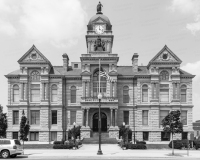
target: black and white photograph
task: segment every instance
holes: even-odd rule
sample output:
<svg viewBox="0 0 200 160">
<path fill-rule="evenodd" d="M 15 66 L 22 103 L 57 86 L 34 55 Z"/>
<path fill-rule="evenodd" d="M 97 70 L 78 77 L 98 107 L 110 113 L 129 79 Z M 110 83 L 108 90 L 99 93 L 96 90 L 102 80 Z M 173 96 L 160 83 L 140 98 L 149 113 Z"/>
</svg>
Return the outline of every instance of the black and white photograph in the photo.
<svg viewBox="0 0 200 160">
<path fill-rule="evenodd" d="M 53 0 L 0 0 L 0 113 L 0 159 L 25 159 L 54 160 L 67 159 L 71 160 L 78 159 L 84 160 L 93 159 L 117 159 L 121 160 L 138 159 L 157 159 L 196 160 L 200 158 L 200 0 Z"/>
</svg>

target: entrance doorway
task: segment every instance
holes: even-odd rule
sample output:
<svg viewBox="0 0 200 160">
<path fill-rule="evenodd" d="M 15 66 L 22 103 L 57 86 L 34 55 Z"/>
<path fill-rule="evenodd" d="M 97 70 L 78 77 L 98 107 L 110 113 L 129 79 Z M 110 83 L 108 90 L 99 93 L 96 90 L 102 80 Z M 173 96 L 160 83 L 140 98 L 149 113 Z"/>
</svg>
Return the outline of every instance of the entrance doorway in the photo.
<svg viewBox="0 0 200 160">
<path fill-rule="evenodd" d="M 101 131 L 106 132 L 107 130 L 107 117 L 105 113 L 101 112 Z M 98 132 L 98 123 L 99 113 L 98 112 L 94 114 L 93 117 L 93 130 L 94 132 Z"/>
</svg>

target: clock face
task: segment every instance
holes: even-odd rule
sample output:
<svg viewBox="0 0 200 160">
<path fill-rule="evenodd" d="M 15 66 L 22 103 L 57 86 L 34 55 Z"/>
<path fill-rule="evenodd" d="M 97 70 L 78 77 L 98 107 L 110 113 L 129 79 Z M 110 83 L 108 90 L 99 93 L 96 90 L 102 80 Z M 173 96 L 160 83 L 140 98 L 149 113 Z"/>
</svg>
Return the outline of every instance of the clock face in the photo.
<svg viewBox="0 0 200 160">
<path fill-rule="evenodd" d="M 96 25 L 95 28 L 95 32 L 98 34 L 102 34 L 104 31 L 104 26 L 102 25 Z"/>
</svg>

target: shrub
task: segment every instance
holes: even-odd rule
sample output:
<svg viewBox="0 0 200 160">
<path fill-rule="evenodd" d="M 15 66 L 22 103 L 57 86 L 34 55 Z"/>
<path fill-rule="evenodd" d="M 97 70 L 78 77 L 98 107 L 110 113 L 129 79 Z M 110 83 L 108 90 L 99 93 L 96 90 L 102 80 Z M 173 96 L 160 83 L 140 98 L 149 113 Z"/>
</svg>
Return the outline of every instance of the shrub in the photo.
<svg viewBox="0 0 200 160">
<path fill-rule="evenodd" d="M 146 142 L 144 141 L 136 141 L 136 144 L 146 144 Z"/>
<path fill-rule="evenodd" d="M 194 143 L 194 145 L 195 149 L 199 149 L 200 147 L 200 141 L 199 140 L 195 140 Z"/>
<path fill-rule="evenodd" d="M 184 139 L 185 140 L 173 140 L 174 144 L 174 149 L 182 149 L 184 146 L 184 148 L 188 148 L 188 140 Z M 189 143 L 191 149 L 192 144 L 192 140 L 189 140 Z M 171 148 L 172 148 L 172 141 L 171 141 L 168 146 Z"/>
<path fill-rule="evenodd" d="M 69 144 L 70 145 L 60 144 L 54 144 L 53 147 L 53 149 L 69 149 L 73 148 L 73 145 Z"/>
<path fill-rule="evenodd" d="M 64 144 L 64 142 L 62 141 L 54 141 L 53 145 L 54 144 Z"/>
<path fill-rule="evenodd" d="M 126 149 L 147 149 L 146 145 L 144 144 L 139 144 L 125 143 L 121 142 L 120 145 L 122 147 L 126 147 Z"/>
</svg>

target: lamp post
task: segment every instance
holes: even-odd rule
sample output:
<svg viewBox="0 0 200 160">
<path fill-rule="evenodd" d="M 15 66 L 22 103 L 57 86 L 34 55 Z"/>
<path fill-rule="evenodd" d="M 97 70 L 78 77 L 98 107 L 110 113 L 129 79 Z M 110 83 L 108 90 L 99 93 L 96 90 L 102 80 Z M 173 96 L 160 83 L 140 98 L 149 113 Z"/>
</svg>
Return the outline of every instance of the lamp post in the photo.
<svg viewBox="0 0 200 160">
<path fill-rule="evenodd" d="M 99 119 L 98 123 L 99 131 L 99 149 L 97 153 L 97 155 L 102 155 L 103 154 L 101 148 L 101 101 L 102 97 L 101 93 L 98 94 L 99 104 Z"/>
<path fill-rule="evenodd" d="M 123 142 L 125 145 L 125 122 L 122 123 L 123 127 Z"/>
<path fill-rule="evenodd" d="M 76 123 L 75 122 L 73 123 L 74 129 L 73 133 L 74 139 L 74 147 L 75 145 L 75 129 Z"/>
<path fill-rule="evenodd" d="M 134 120 L 134 145 L 135 143 L 135 108 L 133 108 Z"/>
</svg>

